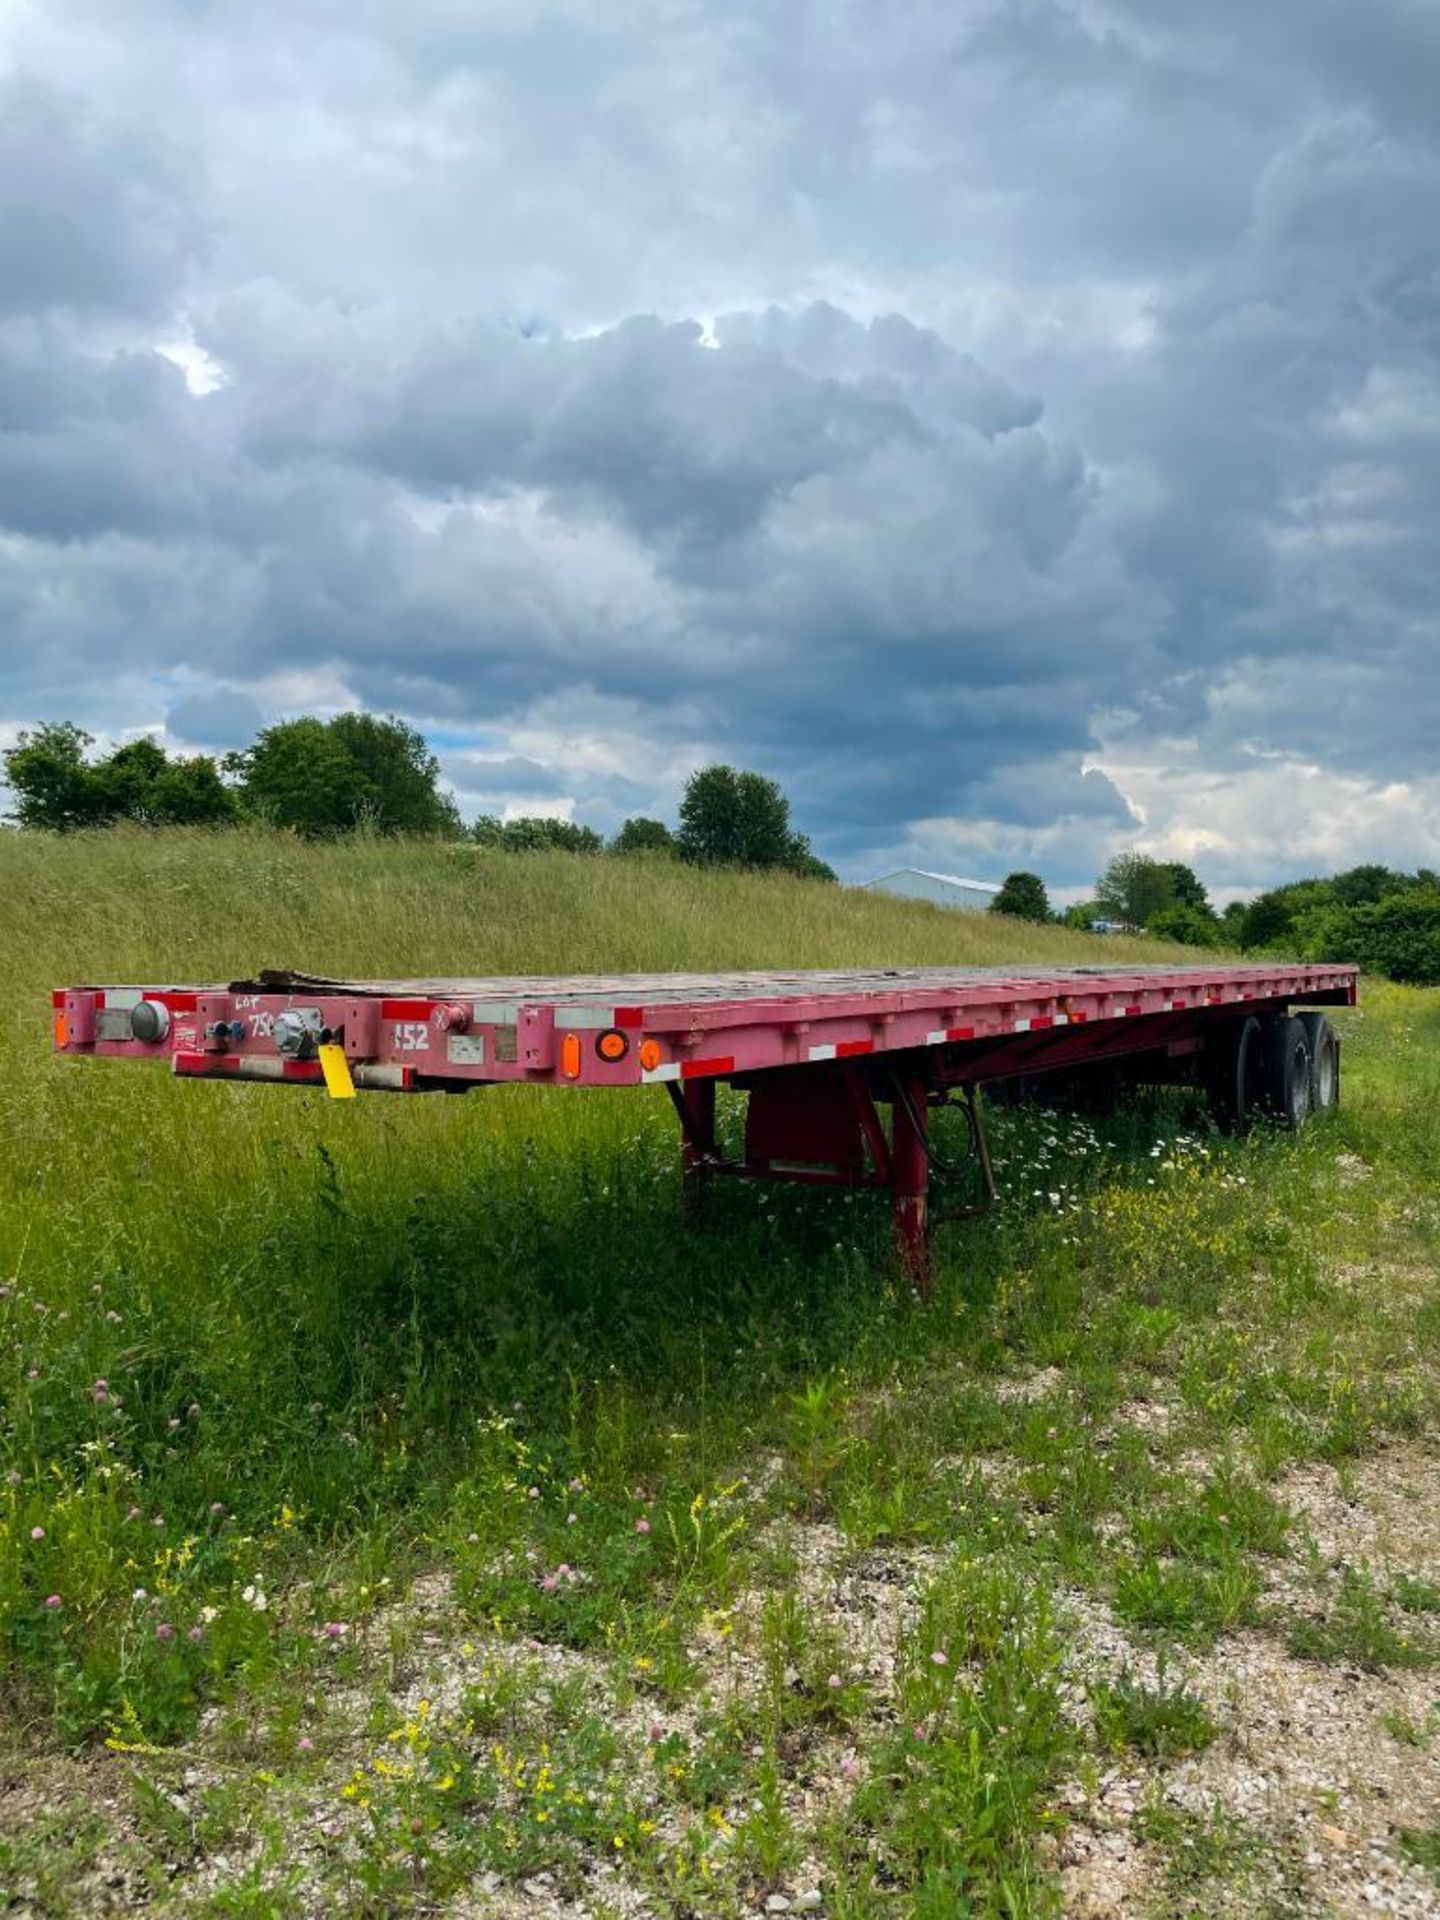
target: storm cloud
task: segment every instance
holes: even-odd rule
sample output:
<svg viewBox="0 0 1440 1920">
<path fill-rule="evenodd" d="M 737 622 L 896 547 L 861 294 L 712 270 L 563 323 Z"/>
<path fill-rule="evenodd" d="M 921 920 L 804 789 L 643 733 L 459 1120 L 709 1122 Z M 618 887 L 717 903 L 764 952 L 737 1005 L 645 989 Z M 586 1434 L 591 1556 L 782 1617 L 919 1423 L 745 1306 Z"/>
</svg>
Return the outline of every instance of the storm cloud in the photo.
<svg viewBox="0 0 1440 1920">
<path fill-rule="evenodd" d="M 1430 86 L 1440 35 L 1430 7 L 1309 0 L 1177 10 L 1094 0 L 710 9 L 679 0 L 624 11 L 583 4 L 258 5 L 235 14 L 140 0 L 121 17 L 95 0 L 56 0 L 0 16 L 0 725 L 69 716 L 111 737 L 152 728 L 182 747 L 227 747 L 268 717 L 358 703 L 406 715 L 430 734 L 467 809 L 566 812 L 607 829 L 632 810 L 671 815 L 687 771 L 720 756 L 779 777 L 818 848 L 853 878 L 905 859 L 996 874 L 1021 863 L 1075 889 L 1120 845 L 1191 859 L 1221 892 L 1360 857 L 1433 863 L 1440 821 L 1440 110 Z"/>
</svg>

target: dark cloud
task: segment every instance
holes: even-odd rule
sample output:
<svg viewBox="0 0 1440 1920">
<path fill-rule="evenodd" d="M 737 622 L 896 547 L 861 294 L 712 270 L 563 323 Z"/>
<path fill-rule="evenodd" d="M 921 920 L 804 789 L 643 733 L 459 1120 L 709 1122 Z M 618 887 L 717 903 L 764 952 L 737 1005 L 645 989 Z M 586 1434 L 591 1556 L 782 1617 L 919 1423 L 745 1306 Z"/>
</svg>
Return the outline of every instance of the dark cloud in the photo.
<svg viewBox="0 0 1440 1920">
<path fill-rule="evenodd" d="M 164 314 L 204 239 L 205 227 L 195 202 L 195 158 L 171 147 L 133 110 L 118 122 L 108 117 L 101 102 L 83 99 L 22 69 L 0 76 L 0 314 L 56 308 L 144 316 Z"/>
<path fill-rule="evenodd" d="M 1237 882 L 1322 857 L 1328 777 L 1347 794 L 1337 857 L 1384 856 L 1440 830 L 1440 547 L 1440 111 L 1428 82 L 1440 28 L 1419 0 L 1287 0 L 1173 13 L 1127 0 L 972 0 L 881 19 L 864 0 L 770 12 L 669 0 L 624 19 L 585 0 L 492 9 L 261 4 L 241 17 L 149 0 L 126 13 L 65 0 L 0 26 L 0 721 L 73 716 L 222 747 L 274 714 L 358 700 L 443 732 L 446 770 L 469 805 L 569 807 L 607 827 L 628 811 L 671 812 L 687 767 L 719 755 L 777 774 L 819 846 L 854 871 L 901 857 L 972 868 L 1027 863 L 1078 886 L 1108 849 L 1138 838 Z"/>
</svg>

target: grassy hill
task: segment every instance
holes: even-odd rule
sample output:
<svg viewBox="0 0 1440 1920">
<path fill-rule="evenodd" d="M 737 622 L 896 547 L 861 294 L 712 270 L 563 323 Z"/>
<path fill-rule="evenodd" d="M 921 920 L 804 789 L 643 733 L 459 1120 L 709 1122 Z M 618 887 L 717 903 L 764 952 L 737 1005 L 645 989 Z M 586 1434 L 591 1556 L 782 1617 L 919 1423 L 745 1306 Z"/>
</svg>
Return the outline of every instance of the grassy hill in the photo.
<svg viewBox="0 0 1440 1920">
<path fill-rule="evenodd" d="M 228 978 L 267 964 L 382 978 L 413 974 L 892 965 L 1153 957 L 1175 950 L 1141 940 L 1106 939 L 774 875 L 702 872 L 669 862 L 541 854 L 496 854 L 427 842 L 364 840 L 321 846 L 264 833 L 148 834 L 118 830 L 67 837 L 0 835 L 0 939 L 21 970 L 24 991 L 84 978 Z"/>
<path fill-rule="evenodd" d="M 1307 1136 L 1216 1140 L 1179 1095 L 1156 1096 L 1101 1124 L 1014 1109 L 993 1116 L 1000 1206 L 941 1235 L 935 1303 L 915 1310 L 885 1264 L 886 1212 L 869 1197 L 729 1187 L 696 1231 L 679 1217 L 673 1120 L 663 1097 L 491 1089 L 467 1099 L 325 1101 L 304 1091 L 175 1082 L 161 1070 L 50 1057 L 47 991 L 63 981 L 225 977 L 271 964 L 362 974 L 1116 959 L 1166 950 L 974 917 L 805 882 L 561 856 L 493 856 L 426 845 L 119 833 L 0 839 L 0 1669 L 0 1710 L 30 1750 L 0 1776 L 0 1891 L 45 1914 L 477 1913 L 481 1890 L 543 1873 L 544 1913 L 738 1914 L 819 1886 L 835 1914 L 1045 1913 L 1062 1869 L 1054 1835 L 1124 1827 L 1172 1910 L 1274 1910 L 1316 1871 L 1274 1808 L 1210 1820 L 1206 1785 L 1173 1801 L 1174 1768 L 1255 1750 L 1228 1672 L 1259 1645 L 1299 1702 L 1316 1662 L 1383 1676 L 1345 1705 L 1346 1738 L 1380 1741 L 1389 1714 L 1409 1772 L 1388 1771 L 1389 1873 L 1421 1872 L 1431 1777 L 1435 1585 L 1423 1523 L 1400 1548 L 1306 1547 L 1304 1492 L 1340 1461 L 1357 1487 L 1382 1445 L 1422 1448 L 1435 1431 L 1440 1227 L 1440 1017 L 1431 995 L 1377 988 L 1346 1026 L 1347 1104 Z M 67 1772 L 59 1749 L 106 1736 L 115 1768 Z M 1121 1767 L 1129 1812 L 1101 1808 L 1094 1783 Z"/>
</svg>

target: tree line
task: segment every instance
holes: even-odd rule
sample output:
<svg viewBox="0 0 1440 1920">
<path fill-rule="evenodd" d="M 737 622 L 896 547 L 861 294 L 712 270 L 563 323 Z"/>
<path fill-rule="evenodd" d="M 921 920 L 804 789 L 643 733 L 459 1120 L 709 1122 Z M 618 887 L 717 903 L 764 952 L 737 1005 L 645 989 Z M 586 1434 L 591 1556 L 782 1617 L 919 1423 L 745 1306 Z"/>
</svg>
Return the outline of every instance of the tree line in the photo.
<svg viewBox="0 0 1440 1920">
<path fill-rule="evenodd" d="M 441 837 L 502 851 L 550 850 L 680 859 L 695 864 L 774 868 L 833 883 L 835 874 L 791 824 L 789 802 L 776 782 L 757 773 L 717 764 L 698 770 L 686 784 L 676 828 L 644 815 L 627 819 L 608 842 L 592 827 L 542 815 L 501 820 L 484 814 L 466 828 L 452 797 L 440 786 L 440 764 L 419 731 L 398 718 L 351 711 L 326 720 L 304 716 L 263 729 L 249 746 L 222 756 L 171 756 L 151 738 L 139 738 L 96 757 L 93 737 L 71 722 L 51 723 L 27 731 L 0 757 L 14 798 L 11 819 L 22 828 L 67 832 L 125 821 L 152 826 L 221 826 L 253 820 L 317 839 L 355 831 Z"/>
<path fill-rule="evenodd" d="M 1036 874 L 1020 870 L 1008 875 L 990 910 L 1034 921 L 1052 921 L 1087 929 L 1106 923 L 1192 946 L 1319 961 L 1348 961 L 1407 984 L 1440 985 L 1440 874 L 1426 867 L 1410 873 L 1369 862 L 1325 878 L 1310 878 L 1266 890 L 1248 902 L 1235 901 L 1217 912 L 1201 880 L 1187 864 L 1160 861 L 1132 851 L 1116 855 L 1097 879 L 1093 898 L 1054 914 L 1042 882 Z"/>
</svg>

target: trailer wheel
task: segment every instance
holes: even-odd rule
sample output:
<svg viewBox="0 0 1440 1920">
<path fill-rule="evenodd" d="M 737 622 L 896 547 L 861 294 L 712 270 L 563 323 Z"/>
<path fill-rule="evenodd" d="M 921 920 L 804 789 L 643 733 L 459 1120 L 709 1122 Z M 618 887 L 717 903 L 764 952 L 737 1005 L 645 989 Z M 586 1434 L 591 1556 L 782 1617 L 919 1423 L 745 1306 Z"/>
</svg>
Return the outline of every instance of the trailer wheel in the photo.
<svg viewBox="0 0 1440 1920">
<path fill-rule="evenodd" d="M 1213 1118 L 1225 1132 L 1239 1132 L 1249 1123 L 1262 1099 L 1262 1029 L 1257 1018 L 1250 1016 L 1226 1021 L 1207 1049 L 1205 1072 L 1206 1089 Z"/>
<path fill-rule="evenodd" d="M 1340 1104 L 1340 1041 L 1333 1025 L 1324 1014 L 1314 1011 L 1305 1011 L 1295 1016 L 1306 1030 L 1311 1056 L 1311 1110 L 1318 1113 L 1331 1110 Z"/>
<path fill-rule="evenodd" d="M 1312 1061 L 1310 1037 L 1303 1021 L 1293 1016 L 1281 1015 L 1267 1022 L 1265 1076 L 1265 1105 L 1272 1118 L 1288 1128 L 1298 1128 L 1309 1116 L 1312 1106 Z"/>
</svg>

